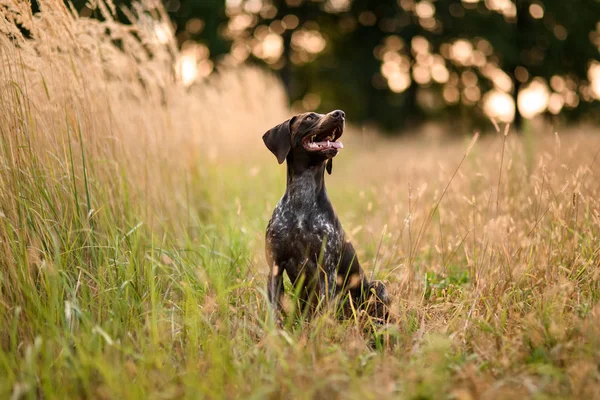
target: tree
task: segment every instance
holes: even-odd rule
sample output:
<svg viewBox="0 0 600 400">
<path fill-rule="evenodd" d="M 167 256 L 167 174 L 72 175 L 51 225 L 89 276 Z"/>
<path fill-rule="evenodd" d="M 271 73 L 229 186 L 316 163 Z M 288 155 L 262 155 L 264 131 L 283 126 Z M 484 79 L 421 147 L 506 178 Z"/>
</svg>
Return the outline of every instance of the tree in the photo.
<svg viewBox="0 0 600 400">
<path fill-rule="evenodd" d="M 259 63 L 277 72 L 282 79 L 294 108 L 323 111 L 343 107 L 354 122 L 374 122 L 391 131 L 430 119 L 452 120 L 457 118 L 475 125 L 491 116 L 521 126 L 522 119 L 543 113 L 573 120 L 585 115 L 598 117 L 600 90 L 593 91 L 588 77 L 591 63 L 599 59 L 600 39 L 600 0 L 388 0 L 167 0 L 165 6 L 172 19 L 179 45 L 185 46 L 191 42 L 200 42 L 207 46 L 212 60 L 235 64 L 246 62 Z M 84 1 L 76 0 L 76 6 L 83 7 Z M 118 5 L 129 5 L 130 1 L 121 1 Z"/>
</svg>

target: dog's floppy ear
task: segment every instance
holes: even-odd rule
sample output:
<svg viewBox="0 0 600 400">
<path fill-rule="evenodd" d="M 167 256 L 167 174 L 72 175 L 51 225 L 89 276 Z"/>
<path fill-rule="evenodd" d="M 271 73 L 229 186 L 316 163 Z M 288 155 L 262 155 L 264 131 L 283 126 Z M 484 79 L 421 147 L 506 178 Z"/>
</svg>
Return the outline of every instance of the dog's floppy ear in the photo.
<svg viewBox="0 0 600 400">
<path fill-rule="evenodd" d="M 330 174 L 331 176 L 332 170 L 332 158 L 331 158 L 327 161 L 326 165 L 326 169 L 329 175 Z"/>
<path fill-rule="evenodd" d="M 285 160 L 291 148 L 291 128 L 294 118 L 293 118 L 278 125 L 266 132 L 263 136 L 263 140 L 266 146 L 276 157 L 279 164 L 282 164 Z"/>
</svg>

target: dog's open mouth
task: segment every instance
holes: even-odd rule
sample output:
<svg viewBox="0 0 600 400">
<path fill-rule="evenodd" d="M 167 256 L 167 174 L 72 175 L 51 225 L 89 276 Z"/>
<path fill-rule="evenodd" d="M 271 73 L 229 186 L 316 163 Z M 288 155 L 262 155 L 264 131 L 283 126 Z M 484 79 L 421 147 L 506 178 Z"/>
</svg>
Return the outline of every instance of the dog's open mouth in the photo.
<svg viewBox="0 0 600 400">
<path fill-rule="evenodd" d="M 309 151 L 317 151 L 338 150 L 343 148 L 342 142 L 336 140 L 341 136 L 343 132 L 343 125 L 334 128 L 332 131 L 308 135 L 304 138 L 302 142 L 305 149 Z"/>
</svg>

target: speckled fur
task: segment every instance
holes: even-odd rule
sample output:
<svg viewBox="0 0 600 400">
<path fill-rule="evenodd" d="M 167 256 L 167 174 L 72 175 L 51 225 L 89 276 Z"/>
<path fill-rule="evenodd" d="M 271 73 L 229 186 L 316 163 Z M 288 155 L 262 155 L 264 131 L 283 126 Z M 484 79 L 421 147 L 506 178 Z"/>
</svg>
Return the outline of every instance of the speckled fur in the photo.
<svg viewBox="0 0 600 400">
<path fill-rule="evenodd" d="M 289 148 L 285 156 L 287 163 L 287 187 L 285 193 L 276 206 L 266 231 L 266 257 L 270 267 L 268 286 L 269 299 L 277 313 L 278 318 L 282 306 L 283 290 L 283 272 L 286 272 L 294 286 L 300 285 L 300 301 L 303 308 L 310 307 L 312 310 L 319 301 L 343 298 L 343 294 L 349 294 L 355 307 L 360 307 L 369 300 L 372 288 L 381 304 L 387 304 L 388 300 L 384 285 L 377 281 L 369 282 L 360 266 L 351 243 L 347 242 L 341 224 L 334 211 L 326 191 L 324 177 L 327 162 L 336 155 L 337 151 L 322 155 L 306 151 L 300 143 L 301 138 L 328 123 L 332 123 L 331 113 L 326 115 L 317 114 L 319 121 L 306 129 L 301 129 L 306 122 L 303 114 L 288 122 L 289 130 L 283 129 L 283 135 L 288 134 L 291 145 L 278 143 L 274 145 L 265 139 L 267 145 L 280 160 L 282 148 Z M 282 127 L 278 126 L 266 134 L 275 135 L 280 141 Z"/>
<path fill-rule="evenodd" d="M 340 258 L 344 240 L 344 233 L 329 201 L 323 182 L 318 179 L 319 172 L 310 169 L 297 176 L 290 177 L 288 181 L 288 189 L 277 205 L 268 226 L 266 235 L 272 257 L 270 263 L 277 265 L 286 272 L 292 282 L 297 282 L 302 273 L 307 285 L 318 276 L 318 271 L 322 269 L 324 276 L 316 281 L 316 288 L 321 295 L 335 296 L 336 282 L 336 266 Z M 323 177 L 323 170 L 319 174 Z M 319 169 L 324 170 L 324 166 Z"/>
</svg>

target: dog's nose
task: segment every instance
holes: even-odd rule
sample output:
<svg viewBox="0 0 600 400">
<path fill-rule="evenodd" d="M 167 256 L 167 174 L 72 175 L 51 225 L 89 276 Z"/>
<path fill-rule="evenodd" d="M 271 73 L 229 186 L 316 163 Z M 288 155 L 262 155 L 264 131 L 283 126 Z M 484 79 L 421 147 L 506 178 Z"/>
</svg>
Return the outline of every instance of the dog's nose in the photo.
<svg viewBox="0 0 600 400">
<path fill-rule="evenodd" d="M 331 114 L 334 118 L 341 119 L 345 119 L 345 115 L 344 111 L 340 110 L 336 110 L 331 113 Z"/>
</svg>

